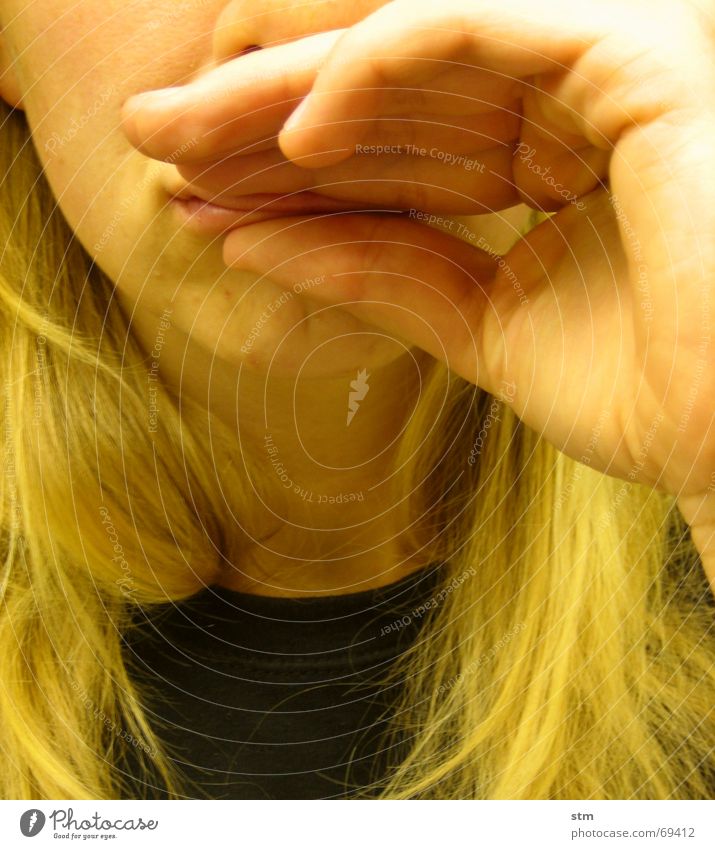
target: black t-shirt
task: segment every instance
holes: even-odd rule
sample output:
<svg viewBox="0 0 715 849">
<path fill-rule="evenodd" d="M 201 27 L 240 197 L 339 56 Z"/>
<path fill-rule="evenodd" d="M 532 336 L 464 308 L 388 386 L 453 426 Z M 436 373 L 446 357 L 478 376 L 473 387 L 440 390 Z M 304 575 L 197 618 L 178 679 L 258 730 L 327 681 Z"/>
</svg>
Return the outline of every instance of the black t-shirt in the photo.
<svg viewBox="0 0 715 849">
<path fill-rule="evenodd" d="M 186 792 L 188 798 L 231 799 L 284 799 L 351 798 L 376 794 L 360 789 L 383 778 L 390 766 L 404 758 L 405 739 L 386 746 L 382 739 L 398 693 L 399 683 L 386 686 L 379 679 L 417 637 L 431 605 L 420 606 L 434 597 L 439 565 L 433 565 L 382 588 L 335 596 L 286 598 L 260 596 L 212 586 L 183 602 L 158 606 L 125 641 L 125 654 L 132 677 L 139 684 L 146 679 L 156 692 L 143 700 L 150 722 L 183 774 L 194 783 Z M 127 746 L 127 759 L 119 765 L 133 777 L 128 798 L 153 799 L 166 796 L 157 778 L 146 784 L 137 780 L 131 746 Z"/>
</svg>

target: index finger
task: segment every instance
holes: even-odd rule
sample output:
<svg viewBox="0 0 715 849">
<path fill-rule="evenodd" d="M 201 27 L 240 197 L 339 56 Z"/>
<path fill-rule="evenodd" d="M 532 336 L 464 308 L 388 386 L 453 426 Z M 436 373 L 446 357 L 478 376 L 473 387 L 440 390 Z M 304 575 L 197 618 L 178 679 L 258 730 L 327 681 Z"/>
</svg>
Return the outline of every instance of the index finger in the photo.
<svg viewBox="0 0 715 849">
<path fill-rule="evenodd" d="M 121 126 L 131 143 L 147 156 L 176 163 L 209 161 L 245 151 L 270 136 L 274 137 L 296 104 L 310 89 L 321 66 L 344 30 L 332 30 L 273 47 L 253 51 L 219 65 L 187 85 L 142 93 L 129 98 L 121 109 Z"/>
</svg>

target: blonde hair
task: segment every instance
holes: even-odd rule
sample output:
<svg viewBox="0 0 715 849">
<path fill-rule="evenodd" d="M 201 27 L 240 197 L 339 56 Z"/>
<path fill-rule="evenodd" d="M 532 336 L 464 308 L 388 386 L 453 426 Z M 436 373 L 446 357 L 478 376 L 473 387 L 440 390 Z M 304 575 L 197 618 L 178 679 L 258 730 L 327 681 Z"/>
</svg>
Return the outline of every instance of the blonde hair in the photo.
<svg viewBox="0 0 715 849">
<path fill-rule="evenodd" d="M 371 789 L 386 798 L 700 798 L 709 796 L 708 775 L 715 775 L 715 735 L 711 597 L 688 532 L 669 496 L 604 475 L 565 456 L 520 422 L 502 401 L 463 381 L 435 362 L 400 446 L 397 464 L 405 463 L 404 502 L 414 525 L 414 547 L 440 566 L 441 603 L 430 608 L 418 639 L 389 674 L 402 689 L 389 739 L 409 741 L 408 752 Z M 75 238 L 46 182 L 23 114 L 2 105 L 0 222 L 3 250 L 0 266 L 4 465 L 1 495 L 2 570 L 0 624 L 0 791 L 5 799 L 110 799 L 128 792 L 116 767 L 130 746 L 149 777 L 156 774 L 176 799 L 188 792 L 141 707 L 145 696 L 129 674 L 123 644 L 137 616 L 158 604 L 187 598 L 215 580 L 228 551 L 222 533 L 232 519 L 216 485 L 209 448 L 193 438 L 175 399 L 159 384 L 160 426 L 147 438 L 147 359 L 134 340 L 109 280 Z"/>
</svg>

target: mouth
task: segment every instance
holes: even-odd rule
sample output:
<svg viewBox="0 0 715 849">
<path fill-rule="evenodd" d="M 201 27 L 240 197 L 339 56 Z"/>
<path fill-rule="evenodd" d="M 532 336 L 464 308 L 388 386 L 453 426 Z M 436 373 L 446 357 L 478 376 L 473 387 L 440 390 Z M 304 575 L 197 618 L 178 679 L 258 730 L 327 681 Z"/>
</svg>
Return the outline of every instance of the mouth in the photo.
<svg viewBox="0 0 715 849">
<path fill-rule="evenodd" d="M 199 197 L 193 190 L 183 189 L 171 196 L 171 206 L 177 211 L 182 225 L 196 232 L 207 234 L 219 234 L 238 227 L 278 217 L 328 214 L 336 212 L 353 212 L 366 211 L 367 207 L 358 207 L 353 203 L 327 198 L 316 193 L 307 191 L 284 195 L 265 193 L 222 198 L 220 203 L 210 199 Z M 396 211 L 370 208 L 374 212 Z"/>
</svg>

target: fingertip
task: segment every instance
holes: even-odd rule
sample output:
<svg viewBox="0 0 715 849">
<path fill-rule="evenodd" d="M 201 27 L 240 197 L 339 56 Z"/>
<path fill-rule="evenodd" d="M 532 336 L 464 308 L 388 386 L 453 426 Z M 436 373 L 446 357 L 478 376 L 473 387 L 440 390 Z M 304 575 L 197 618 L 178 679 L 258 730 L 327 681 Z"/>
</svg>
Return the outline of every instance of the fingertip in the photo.
<svg viewBox="0 0 715 849">
<path fill-rule="evenodd" d="M 350 151 L 342 148 L 325 150 L 325 144 L 331 134 L 326 133 L 326 126 L 316 114 L 316 110 L 313 106 L 314 98 L 306 96 L 288 118 L 278 134 L 278 145 L 284 156 L 298 166 L 305 168 L 320 168 L 335 164 L 348 157 Z"/>
<path fill-rule="evenodd" d="M 290 115 L 284 124 L 283 129 L 284 132 L 290 132 L 301 128 L 301 123 L 305 123 L 304 118 L 307 112 L 307 107 L 310 101 L 310 97 L 305 97 Z"/>
<path fill-rule="evenodd" d="M 120 128 L 133 146 L 139 148 L 141 144 L 141 136 L 138 125 L 138 116 L 141 110 L 142 106 L 137 96 L 132 96 L 121 105 L 120 112 Z"/>
<path fill-rule="evenodd" d="M 135 147 L 141 147 L 147 128 L 147 118 L 151 122 L 152 118 L 163 117 L 164 121 L 170 119 L 179 107 L 185 108 L 186 96 L 183 88 L 172 87 L 133 94 L 124 101 L 120 109 L 120 126 Z"/>
<path fill-rule="evenodd" d="M 302 120 L 302 113 L 304 115 L 305 99 L 301 104 L 291 115 L 281 129 L 278 136 L 278 145 L 284 156 L 295 164 L 302 167 L 316 167 L 312 164 L 315 152 L 313 139 L 314 127 L 306 126 Z"/>
<path fill-rule="evenodd" d="M 329 147 L 324 150 L 325 137 L 317 136 L 321 143 L 321 149 L 315 149 L 316 134 L 314 128 L 302 128 L 297 131 L 289 131 L 281 130 L 278 137 L 278 144 L 283 155 L 295 165 L 304 168 L 315 169 L 328 167 L 339 163 L 349 158 L 354 151 L 347 147 Z"/>
</svg>

